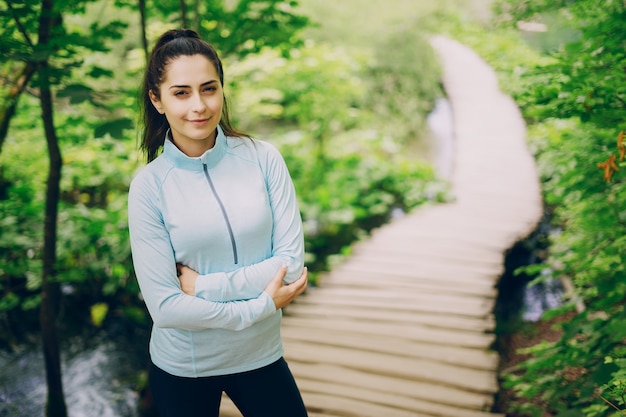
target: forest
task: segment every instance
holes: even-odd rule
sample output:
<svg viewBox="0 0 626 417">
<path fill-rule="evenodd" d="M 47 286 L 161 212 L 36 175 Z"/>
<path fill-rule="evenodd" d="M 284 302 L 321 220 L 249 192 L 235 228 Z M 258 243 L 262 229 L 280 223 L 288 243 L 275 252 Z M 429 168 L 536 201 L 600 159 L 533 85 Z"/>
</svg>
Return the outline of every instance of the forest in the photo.
<svg viewBox="0 0 626 417">
<path fill-rule="evenodd" d="M 0 346 L 8 355 L 41 338 L 46 389 L 45 416 L 68 416 L 62 381 L 61 355 L 64 341 L 80 333 L 94 338 L 107 332 L 148 331 L 150 324 L 132 268 L 126 215 L 128 184 L 145 159 L 138 149 L 138 96 L 142 71 L 152 43 L 166 28 L 192 27 L 217 48 L 225 63 L 225 89 L 235 125 L 275 144 L 284 156 L 295 183 L 305 230 L 306 254 L 313 286 L 321 274 L 350 253 L 351 245 L 396 215 L 451 199 L 447 183 L 434 169 L 426 119 L 443 93 L 439 63 L 427 40 L 431 34 L 445 34 L 473 48 L 497 71 L 502 89 L 516 100 L 528 125 L 528 143 L 537 161 L 550 228 L 540 263 L 519 269 L 537 282 L 554 278 L 571 284 L 561 306 L 543 314 L 556 336 L 527 346 L 517 352 L 521 361 L 501 374 L 502 389 L 509 394 L 503 412 L 510 416 L 613 417 L 626 414 L 626 274 L 623 259 L 626 252 L 625 156 L 626 54 L 626 3 L 616 0 L 497 0 L 490 4 L 489 17 L 479 16 L 462 1 L 446 1 L 437 6 L 398 2 L 396 14 L 404 15 L 403 25 L 384 25 L 393 7 L 368 23 L 368 34 L 358 25 L 344 27 L 327 17 L 327 11 L 357 13 L 359 2 L 322 2 L 272 0 L 140 1 L 124 0 L 2 0 L 0 8 Z M 519 323 L 516 333 L 535 340 L 537 323 Z M 132 387 L 139 393 L 146 388 L 141 364 Z M 7 404 L 6 415 L 24 416 Z M 135 408 L 149 416 L 140 400 Z"/>
</svg>

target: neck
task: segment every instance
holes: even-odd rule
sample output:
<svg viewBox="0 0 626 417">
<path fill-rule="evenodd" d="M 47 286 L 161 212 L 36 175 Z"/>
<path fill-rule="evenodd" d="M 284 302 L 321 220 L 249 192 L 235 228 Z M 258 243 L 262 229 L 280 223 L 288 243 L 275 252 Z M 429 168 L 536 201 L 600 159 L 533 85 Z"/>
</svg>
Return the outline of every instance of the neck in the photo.
<svg viewBox="0 0 626 417">
<path fill-rule="evenodd" d="M 186 155 L 190 157 L 198 157 L 204 154 L 207 150 L 212 149 L 215 145 L 217 133 L 217 130 L 210 136 L 205 139 L 201 140 L 176 140 L 170 132 L 170 139 L 178 149 Z"/>
</svg>

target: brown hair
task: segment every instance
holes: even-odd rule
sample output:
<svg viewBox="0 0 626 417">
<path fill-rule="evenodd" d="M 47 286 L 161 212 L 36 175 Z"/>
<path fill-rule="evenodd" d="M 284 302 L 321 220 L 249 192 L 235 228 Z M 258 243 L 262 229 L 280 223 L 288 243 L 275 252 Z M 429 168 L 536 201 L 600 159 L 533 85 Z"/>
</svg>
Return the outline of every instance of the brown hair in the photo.
<svg viewBox="0 0 626 417">
<path fill-rule="evenodd" d="M 170 128 L 166 118 L 157 111 L 152 104 L 149 95 L 150 90 L 160 99 L 160 86 L 164 78 L 167 65 L 176 58 L 183 55 L 190 56 L 199 54 L 205 56 L 215 67 L 223 87 L 224 80 L 222 63 L 214 47 L 202 40 L 195 31 L 187 29 L 176 29 L 165 32 L 157 41 L 150 56 L 145 73 L 142 86 L 140 104 L 141 118 L 144 123 L 141 139 L 140 149 L 146 153 L 148 163 L 156 158 L 164 143 L 166 132 Z M 251 137 L 246 133 L 239 131 L 231 125 L 226 97 L 224 95 L 224 101 L 221 118 L 219 124 L 226 136 Z"/>
</svg>

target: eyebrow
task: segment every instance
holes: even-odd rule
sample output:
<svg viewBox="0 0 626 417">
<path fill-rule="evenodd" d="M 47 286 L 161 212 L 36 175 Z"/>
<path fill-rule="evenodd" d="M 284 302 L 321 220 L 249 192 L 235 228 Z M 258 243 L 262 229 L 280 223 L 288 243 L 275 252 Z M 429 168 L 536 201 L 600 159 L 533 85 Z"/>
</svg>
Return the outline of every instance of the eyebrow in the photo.
<svg viewBox="0 0 626 417">
<path fill-rule="evenodd" d="M 188 85 L 173 85 L 169 87 L 169 89 L 184 88 L 192 88 Z M 202 87 L 207 86 L 212 84 L 217 83 L 217 80 L 211 80 L 201 84 L 200 87 Z"/>
</svg>

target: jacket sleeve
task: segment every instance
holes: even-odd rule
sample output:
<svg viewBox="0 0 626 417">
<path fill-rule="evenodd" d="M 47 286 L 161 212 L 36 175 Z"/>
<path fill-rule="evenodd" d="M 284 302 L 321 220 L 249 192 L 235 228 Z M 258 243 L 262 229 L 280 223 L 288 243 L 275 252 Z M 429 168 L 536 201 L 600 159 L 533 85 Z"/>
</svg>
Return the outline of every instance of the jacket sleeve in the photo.
<svg viewBox="0 0 626 417">
<path fill-rule="evenodd" d="M 300 277 L 303 271 L 304 263 L 304 241 L 301 216 L 299 209 L 294 185 L 283 157 L 274 146 L 266 142 L 257 142 L 259 164 L 264 175 L 273 217 L 272 242 L 272 253 L 270 258 L 255 264 L 242 267 L 226 273 L 215 273 L 200 275 L 196 282 L 196 296 L 208 300 L 219 301 L 242 300 L 258 297 L 269 283 L 282 265 L 287 265 L 287 274 L 284 279 L 285 284 L 292 283 Z"/>
<path fill-rule="evenodd" d="M 276 309 L 272 298 L 264 291 L 245 301 L 219 302 L 211 301 L 187 295 L 182 292 L 176 273 L 174 253 L 169 236 L 164 224 L 158 202 L 158 185 L 151 176 L 144 175 L 134 180 L 131 184 L 128 200 L 128 216 L 131 248 L 135 271 L 143 298 L 156 327 L 196 330 L 211 328 L 242 330 L 276 313 Z"/>
</svg>

